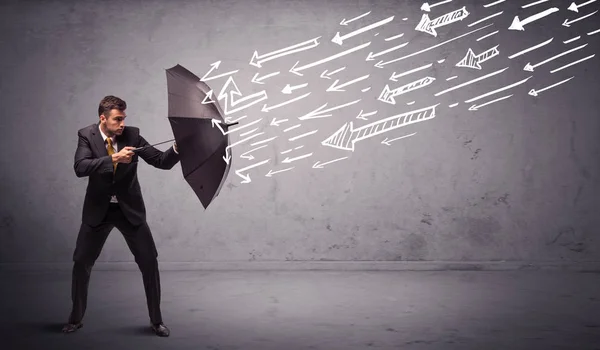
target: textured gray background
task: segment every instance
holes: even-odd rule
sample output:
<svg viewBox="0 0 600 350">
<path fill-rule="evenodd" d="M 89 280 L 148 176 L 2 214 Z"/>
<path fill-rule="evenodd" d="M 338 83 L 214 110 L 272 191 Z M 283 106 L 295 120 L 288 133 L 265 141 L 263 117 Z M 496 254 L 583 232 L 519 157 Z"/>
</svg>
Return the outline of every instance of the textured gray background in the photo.
<svg viewBox="0 0 600 350">
<path fill-rule="evenodd" d="M 180 164 L 165 172 L 140 163 L 139 177 L 161 261 L 290 260 L 471 260 L 596 261 L 600 252 L 598 204 L 599 144 L 598 56 L 551 75 L 549 70 L 598 52 L 599 35 L 585 35 L 598 27 L 598 14 L 565 28 L 561 23 L 599 9 L 597 3 L 584 7 L 579 14 L 565 10 L 571 1 L 554 1 L 524 9 L 519 6 L 533 1 L 510 1 L 485 9 L 482 1 L 456 1 L 431 9 L 432 18 L 463 6 L 471 13 L 465 20 L 439 29 L 437 38 L 414 30 L 422 15 L 418 1 L 4 1 L 0 7 L 2 130 L 1 147 L 0 262 L 69 262 L 75 245 L 87 179 L 76 177 L 72 168 L 78 129 L 97 121 L 97 106 L 102 97 L 113 93 L 128 102 L 126 124 L 140 127 L 143 135 L 151 144 L 172 138 L 167 114 L 166 69 L 179 63 L 201 77 L 214 61 L 223 61 L 217 73 L 239 69 L 234 78 L 244 95 L 266 90 L 270 106 L 311 91 L 310 97 L 267 113 L 261 112 L 262 102 L 234 115 L 249 115 L 243 122 L 263 118 L 258 125 L 265 137 L 280 136 L 248 160 L 238 156 L 252 147 L 247 143 L 233 148 L 233 167 L 220 195 L 206 211 L 182 177 Z M 370 121 L 439 103 L 435 119 L 394 130 L 357 144 L 353 153 L 322 146 L 320 142 L 351 120 L 356 127 L 368 122 L 356 118 L 360 110 L 378 112 Z M 490 27 L 430 51 L 380 68 L 372 67 L 379 60 L 365 61 L 366 55 L 409 41 L 407 47 L 379 57 L 388 60 L 414 52 L 491 23 Z M 267 62 L 259 69 L 248 64 L 255 49 L 261 54 L 302 42 L 321 35 L 319 47 Z M 396 98 L 396 106 L 376 100 L 384 85 L 399 86 L 427 75 L 437 79 L 427 87 Z M 476 102 L 482 103 L 514 92 L 514 97 L 470 112 L 464 100 L 532 76 L 527 83 Z M 303 78 L 287 72 L 297 61 L 306 64 L 371 40 L 369 48 L 304 71 Z M 121 235 L 114 229 L 98 261 L 133 261 Z M 283 129 L 300 122 L 296 119 L 327 102 L 330 107 L 358 99 L 362 102 L 334 112 L 330 118 L 302 121 L 302 126 L 284 135 Z M 454 66 L 470 48 L 479 53 L 499 44 L 500 55 L 482 64 L 481 71 Z M 506 30 L 516 14 L 523 18 L 556 5 L 561 11 L 526 26 L 523 32 Z M 393 15 L 393 22 L 346 40 L 341 47 L 329 41 L 337 31 L 344 34 Z M 434 93 L 505 67 L 511 67 L 501 74 L 438 97 Z M 536 63 L 585 42 L 589 46 L 539 67 L 532 73 L 522 70 L 527 62 Z M 348 87 L 345 92 L 324 92 L 335 78 L 342 83 L 369 73 L 369 79 Z M 235 170 L 269 158 L 270 164 L 249 170 L 252 182 L 243 185 Z M 433 62 L 433 68 L 400 78 L 397 83 L 387 80 L 393 72 L 402 72 Z M 509 55 L 553 37 L 553 43 L 509 61 Z M 572 76 L 573 80 L 533 97 L 526 94 L 532 88 L 541 88 Z M 256 71 L 262 75 L 282 71 L 261 85 L 250 82 Z M 280 91 L 287 84 L 310 84 L 288 96 Z M 318 133 L 292 143 L 287 137 L 316 129 Z M 311 152 L 312 156 L 286 165 L 280 162 L 287 156 L 299 156 Z M 347 66 L 329 80 L 318 77 L 326 69 L 331 70 Z M 472 27 L 466 25 L 499 11 L 504 14 Z M 381 141 L 415 132 L 414 136 L 384 146 Z M 345 156 L 350 157 L 315 170 L 311 165 Z M 338 23 L 369 11 L 369 15 L 343 27 Z M 275 171 L 294 165 L 295 169 L 265 177 L 270 168 Z M 226 78 L 206 82 L 215 89 L 220 89 Z M 290 120 L 278 127 L 268 125 L 273 118 Z M 477 42 L 478 38 L 496 30 L 500 33 Z M 281 152 L 302 145 L 301 149 L 282 156 Z M 389 42 L 383 39 L 402 33 L 403 37 Z M 578 35 L 582 38 L 572 43 L 562 43 Z M 232 134 L 233 143 L 242 137 Z"/>
</svg>

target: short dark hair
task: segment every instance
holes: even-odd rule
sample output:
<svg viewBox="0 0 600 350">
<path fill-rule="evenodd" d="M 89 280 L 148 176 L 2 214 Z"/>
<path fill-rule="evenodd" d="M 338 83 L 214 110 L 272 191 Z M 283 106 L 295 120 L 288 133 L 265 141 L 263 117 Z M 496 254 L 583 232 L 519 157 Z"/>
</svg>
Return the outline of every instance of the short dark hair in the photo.
<svg viewBox="0 0 600 350">
<path fill-rule="evenodd" d="M 99 116 L 106 112 L 105 117 L 109 114 L 112 109 L 116 109 L 120 111 L 124 111 L 127 107 L 127 105 L 125 101 L 118 97 L 109 95 L 103 98 L 99 104 L 98 111 L 98 116 Z"/>
</svg>

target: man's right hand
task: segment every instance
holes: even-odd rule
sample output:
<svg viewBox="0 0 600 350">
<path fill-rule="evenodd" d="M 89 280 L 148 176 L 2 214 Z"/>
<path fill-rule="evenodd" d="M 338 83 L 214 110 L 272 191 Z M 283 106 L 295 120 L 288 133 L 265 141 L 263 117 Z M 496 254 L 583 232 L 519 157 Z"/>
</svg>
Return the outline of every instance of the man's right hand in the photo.
<svg viewBox="0 0 600 350">
<path fill-rule="evenodd" d="M 130 163 L 131 161 L 132 156 L 136 154 L 132 150 L 136 147 L 126 146 L 118 152 L 113 154 L 112 155 L 112 160 L 113 162 L 124 163 Z"/>
</svg>

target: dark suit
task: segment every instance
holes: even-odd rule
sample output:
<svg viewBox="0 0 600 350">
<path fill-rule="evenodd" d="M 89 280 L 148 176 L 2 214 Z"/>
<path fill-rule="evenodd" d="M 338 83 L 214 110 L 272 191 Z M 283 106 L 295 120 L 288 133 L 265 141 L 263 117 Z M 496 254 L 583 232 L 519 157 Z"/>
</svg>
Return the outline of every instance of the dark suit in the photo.
<svg viewBox="0 0 600 350">
<path fill-rule="evenodd" d="M 150 319 L 153 324 L 162 322 L 160 307 L 160 282 L 157 258 L 158 255 L 152 235 L 146 221 L 146 211 L 137 174 L 137 168 L 139 157 L 154 167 L 167 170 L 172 168 L 179 160 L 179 156 L 171 147 L 163 152 L 151 146 L 136 152 L 130 163 L 118 163 L 116 171 L 113 176 L 112 158 L 108 153 L 97 123 L 78 130 L 78 144 L 74 159 L 74 170 L 78 177 L 89 177 L 82 213 L 82 220 L 73 257 L 72 294 L 73 308 L 69 318 L 69 323 L 76 323 L 82 320 L 86 308 L 88 287 L 92 268 L 110 232 L 115 226 L 122 233 L 142 274 Z M 139 134 L 139 128 L 126 126 L 122 134 L 117 136 L 115 140 L 118 148 L 115 153 L 127 146 L 142 147 L 150 144 Z M 115 195 L 119 203 L 110 203 L 111 195 Z"/>
</svg>

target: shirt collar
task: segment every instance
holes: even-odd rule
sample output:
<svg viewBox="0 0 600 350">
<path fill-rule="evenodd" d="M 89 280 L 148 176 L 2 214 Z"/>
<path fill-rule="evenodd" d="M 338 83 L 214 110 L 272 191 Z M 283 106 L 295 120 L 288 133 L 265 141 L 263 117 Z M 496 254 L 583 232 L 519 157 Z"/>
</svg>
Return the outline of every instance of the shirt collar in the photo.
<svg viewBox="0 0 600 350">
<path fill-rule="evenodd" d="M 103 138 L 103 141 L 106 142 L 106 139 L 109 137 L 103 133 L 101 129 L 100 124 L 98 124 L 98 127 L 101 134 Z M 115 142 L 115 137 L 113 137 L 111 139 L 113 145 Z"/>
</svg>

